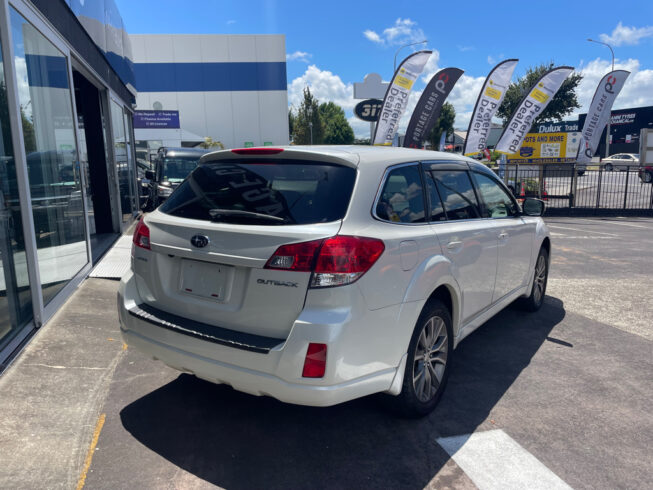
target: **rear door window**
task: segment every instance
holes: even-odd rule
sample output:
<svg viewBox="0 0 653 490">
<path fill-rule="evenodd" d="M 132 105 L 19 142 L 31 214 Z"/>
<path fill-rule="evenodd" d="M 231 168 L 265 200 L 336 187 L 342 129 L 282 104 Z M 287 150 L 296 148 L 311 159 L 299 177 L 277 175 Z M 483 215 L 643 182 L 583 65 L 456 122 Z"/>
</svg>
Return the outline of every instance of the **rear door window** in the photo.
<svg viewBox="0 0 653 490">
<path fill-rule="evenodd" d="M 425 175 L 426 184 L 431 211 L 430 212 L 430 221 L 444 221 L 447 219 L 444 210 L 440 196 L 437 190 L 436 185 L 430 172 L 425 172 L 424 177 Z"/>
<path fill-rule="evenodd" d="M 270 161 L 225 161 L 204 163 L 197 167 L 159 209 L 166 214 L 193 219 L 241 224 L 278 225 L 311 224 L 335 221 L 343 218 L 348 207 L 356 176 L 356 169 L 339 165 L 307 161 Z"/>
<path fill-rule="evenodd" d="M 447 219 L 452 220 L 471 219 L 480 217 L 478 202 L 468 172 L 461 170 L 433 170 L 432 175 L 437 184 L 437 188 L 442 199 Z"/>
<path fill-rule="evenodd" d="M 388 173 L 376 206 L 376 216 L 382 220 L 403 223 L 425 223 L 424 199 L 422 182 L 417 164 L 395 168 Z"/>
</svg>

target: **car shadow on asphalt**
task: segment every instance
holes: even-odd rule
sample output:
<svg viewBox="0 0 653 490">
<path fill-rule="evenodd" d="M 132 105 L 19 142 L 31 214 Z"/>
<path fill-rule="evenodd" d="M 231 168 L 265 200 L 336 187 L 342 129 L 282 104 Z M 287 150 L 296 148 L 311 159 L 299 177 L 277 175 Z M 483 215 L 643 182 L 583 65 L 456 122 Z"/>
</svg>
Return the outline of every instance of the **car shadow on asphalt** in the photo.
<svg viewBox="0 0 653 490">
<path fill-rule="evenodd" d="M 215 385 L 185 374 L 125 407 L 120 414 L 123 425 L 139 442 L 177 466 L 213 484 L 228 488 L 359 487 L 398 487 L 423 488 L 450 458 L 436 442 L 437 437 L 472 433 L 485 420 L 492 409 L 528 364 L 552 330 L 565 316 L 564 304 L 559 299 L 548 296 L 539 313 L 529 314 L 508 308 L 489 321 L 466 339 L 456 349 L 448 386 L 436 410 L 428 417 L 417 420 L 400 419 L 385 407 L 380 396 L 374 396 L 327 408 L 313 408 L 284 404 L 271 398 L 246 395 L 225 386 Z"/>
</svg>

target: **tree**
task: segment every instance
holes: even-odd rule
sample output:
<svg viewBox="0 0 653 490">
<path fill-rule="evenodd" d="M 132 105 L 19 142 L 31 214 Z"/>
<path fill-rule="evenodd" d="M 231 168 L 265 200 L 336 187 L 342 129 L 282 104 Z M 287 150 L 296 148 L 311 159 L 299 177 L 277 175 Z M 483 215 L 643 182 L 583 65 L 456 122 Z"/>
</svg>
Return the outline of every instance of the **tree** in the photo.
<svg viewBox="0 0 653 490">
<path fill-rule="evenodd" d="M 434 150 L 438 150 L 442 133 L 445 132 L 446 136 L 450 136 L 454 132 L 455 109 L 451 103 L 445 102 L 442 107 L 440 115 L 434 126 L 428 134 L 427 140 L 431 145 Z"/>
<path fill-rule="evenodd" d="M 224 150 L 224 146 L 222 142 L 215 140 L 214 141 L 212 137 L 204 137 L 204 142 L 199 145 L 202 148 L 206 149 L 213 148 L 217 147 Z"/>
<path fill-rule="evenodd" d="M 322 120 L 319 109 L 319 103 L 311 93 L 309 88 L 305 87 L 303 92 L 304 98 L 294 118 L 293 127 L 293 140 L 294 144 L 302 145 L 311 144 L 311 128 L 308 122 L 312 122 L 312 140 L 315 145 L 323 141 L 324 131 Z"/>
<path fill-rule="evenodd" d="M 291 141 L 293 137 L 293 136 L 295 121 L 295 117 L 293 114 L 292 109 L 289 109 L 288 114 L 289 134 Z"/>
<path fill-rule="evenodd" d="M 534 125 L 539 123 L 562 120 L 564 116 L 572 113 L 575 109 L 580 108 L 575 91 L 579 83 L 582 79 L 582 75 L 575 72 L 566 78 L 559 90 L 542 113 L 533 122 Z M 497 112 L 497 116 L 503 119 L 504 125 L 508 123 L 523 98 L 542 75 L 547 71 L 554 67 L 554 62 L 533 67 L 529 67 L 525 75 L 514 82 L 510 84 L 503 101 Z"/>
<path fill-rule="evenodd" d="M 339 106 L 332 102 L 328 102 L 319 105 L 319 110 L 324 128 L 324 138 L 322 142 L 325 144 L 352 144 L 354 141 L 354 133 L 346 118 L 344 110 Z"/>
</svg>

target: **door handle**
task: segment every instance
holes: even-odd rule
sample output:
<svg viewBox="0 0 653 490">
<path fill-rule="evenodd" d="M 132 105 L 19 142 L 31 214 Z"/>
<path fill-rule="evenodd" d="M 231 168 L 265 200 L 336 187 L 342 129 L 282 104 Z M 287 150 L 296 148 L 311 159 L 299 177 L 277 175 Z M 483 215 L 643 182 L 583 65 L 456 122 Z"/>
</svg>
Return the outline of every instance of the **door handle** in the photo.
<svg viewBox="0 0 653 490">
<path fill-rule="evenodd" d="M 450 251 L 451 250 L 455 249 L 462 245 L 462 242 L 460 241 L 452 241 L 447 244 L 447 247 Z"/>
<path fill-rule="evenodd" d="M 503 239 L 508 238 L 509 234 L 505 232 L 501 232 L 498 236 L 499 239 Z"/>
</svg>

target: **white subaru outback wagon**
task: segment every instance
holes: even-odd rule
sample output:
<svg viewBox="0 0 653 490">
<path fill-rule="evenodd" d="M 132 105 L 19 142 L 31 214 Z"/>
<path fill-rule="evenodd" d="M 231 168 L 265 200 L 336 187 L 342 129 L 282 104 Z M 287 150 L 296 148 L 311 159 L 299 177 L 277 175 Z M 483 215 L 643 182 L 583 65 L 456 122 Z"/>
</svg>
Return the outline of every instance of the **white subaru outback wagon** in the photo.
<svg viewBox="0 0 653 490">
<path fill-rule="evenodd" d="M 163 205 L 140 220 L 133 238 L 131 271 L 121 279 L 118 298 L 122 336 L 126 343 L 178 370 L 255 395 L 268 395 L 285 402 L 324 407 L 381 391 L 396 396 L 395 403 L 408 415 L 425 415 L 434 408 L 445 387 L 455 346 L 467 335 L 517 298 L 529 310 L 538 310 L 544 298 L 549 265 L 550 238 L 542 218 L 544 202 L 527 198 L 522 207 L 489 169 L 470 159 L 445 153 L 395 148 L 353 146 L 335 147 L 246 148 L 209 153 Z"/>
</svg>

